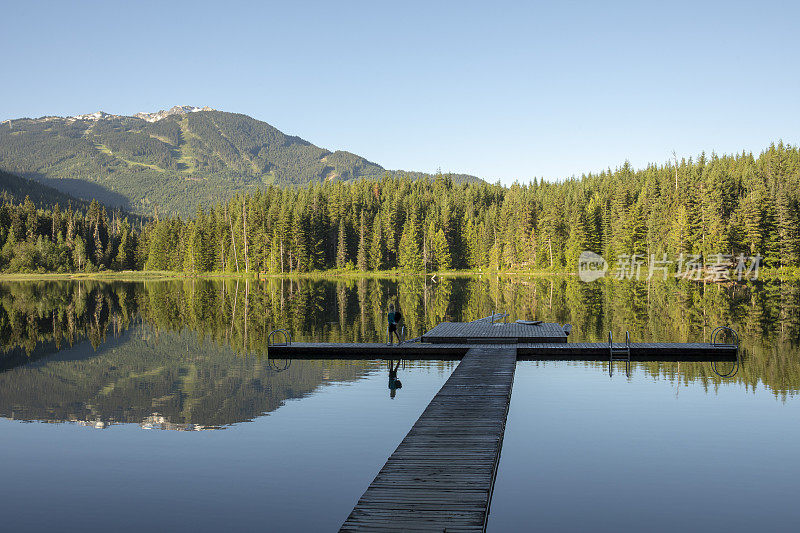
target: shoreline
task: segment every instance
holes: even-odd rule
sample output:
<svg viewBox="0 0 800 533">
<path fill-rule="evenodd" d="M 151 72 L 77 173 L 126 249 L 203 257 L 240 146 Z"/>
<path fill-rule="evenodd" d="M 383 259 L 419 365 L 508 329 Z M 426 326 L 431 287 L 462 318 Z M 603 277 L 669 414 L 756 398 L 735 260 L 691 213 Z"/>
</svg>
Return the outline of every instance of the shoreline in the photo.
<svg viewBox="0 0 800 533">
<path fill-rule="evenodd" d="M 337 271 L 325 271 L 294 273 L 244 273 L 210 272 L 199 274 L 165 271 L 118 271 L 51 273 L 0 273 L 0 281 L 41 281 L 96 280 L 133 281 L 208 279 L 283 279 L 373 278 L 433 277 L 443 278 L 450 277 L 468 277 L 485 275 L 500 276 L 574 276 L 576 273 L 540 271 L 531 272 L 465 271 L 429 272 L 425 273 L 398 271 Z"/>
<path fill-rule="evenodd" d="M 283 273 L 247 273 L 209 272 L 200 274 L 166 271 L 117 271 L 50 273 L 0 273 L 0 282 L 93 280 L 100 281 L 152 281 L 213 279 L 333 279 L 337 278 L 350 279 L 396 279 L 410 277 L 425 277 L 450 278 L 484 276 L 517 277 L 570 277 L 577 276 L 576 272 L 536 271 L 451 271 L 419 273 L 396 270 L 378 271 L 346 271 L 333 270 L 326 271 Z M 800 276 L 800 270 L 762 269 L 757 280 L 727 281 L 721 284 L 744 283 L 753 281 L 798 280 Z M 611 275 L 601 279 L 619 281 Z M 703 283 L 703 279 L 691 281 Z M 705 283 L 716 284 L 712 280 Z M 660 278 L 655 281 L 667 281 Z M 646 278 L 637 281 L 646 282 Z"/>
</svg>

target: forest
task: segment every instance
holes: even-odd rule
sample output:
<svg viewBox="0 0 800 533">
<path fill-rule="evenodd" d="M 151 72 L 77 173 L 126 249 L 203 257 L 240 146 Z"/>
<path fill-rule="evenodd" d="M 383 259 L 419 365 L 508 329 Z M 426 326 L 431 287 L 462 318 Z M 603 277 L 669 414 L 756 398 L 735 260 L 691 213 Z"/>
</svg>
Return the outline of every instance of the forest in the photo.
<svg viewBox="0 0 800 533">
<path fill-rule="evenodd" d="M 627 161 L 622 167 L 559 182 L 538 181 L 508 186 L 455 180 L 446 175 L 419 178 L 387 176 L 380 179 L 336 180 L 295 187 L 270 186 L 220 202 L 187 218 L 156 215 L 144 222 L 93 202 L 87 206 L 48 207 L 6 196 L 0 207 L 0 270 L 7 272 L 64 272 L 110 270 L 178 271 L 193 274 L 224 272 L 237 274 L 399 270 L 413 272 L 459 270 L 534 271 L 575 272 L 581 251 L 593 250 L 611 261 L 626 254 L 656 256 L 733 254 L 760 255 L 767 267 L 796 268 L 800 262 L 800 149 L 778 142 L 759 154 L 710 155 L 634 170 Z"/>
</svg>

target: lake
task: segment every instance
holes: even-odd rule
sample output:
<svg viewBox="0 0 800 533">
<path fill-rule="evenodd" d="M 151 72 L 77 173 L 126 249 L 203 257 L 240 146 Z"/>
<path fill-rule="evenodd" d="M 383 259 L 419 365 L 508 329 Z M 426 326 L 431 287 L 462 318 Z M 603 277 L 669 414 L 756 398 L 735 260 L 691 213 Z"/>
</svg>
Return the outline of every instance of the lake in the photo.
<svg viewBox="0 0 800 533">
<path fill-rule="evenodd" d="M 411 337 L 445 321 L 469 321 L 502 309 L 513 317 L 573 324 L 572 341 L 605 341 L 609 330 L 619 339 L 629 330 L 633 341 L 707 341 L 716 325 L 731 325 L 741 336 L 743 362 L 733 378 L 720 378 L 707 363 L 635 363 L 629 378 L 620 366 L 610 378 L 607 363 L 519 361 L 488 525 L 490 531 L 539 529 L 561 531 L 790 529 L 800 518 L 792 489 L 800 474 L 796 453 L 800 380 L 800 283 L 760 282 L 726 286 L 674 281 L 652 283 L 610 280 L 585 285 L 573 277 L 485 277 L 421 278 L 271 279 L 265 281 L 53 282 L 0 282 L 0 436 L 4 445 L 0 497 L 4 503 L 4 526 L 14 531 L 133 531 L 148 527 L 176 531 L 254 530 L 297 531 L 335 530 L 458 363 L 453 361 L 277 360 L 269 358 L 265 342 L 270 331 L 286 327 L 297 341 L 383 341 L 384 313 L 389 300 L 400 305 Z M 402 386 L 389 388 L 389 364 L 397 370 Z"/>
</svg>

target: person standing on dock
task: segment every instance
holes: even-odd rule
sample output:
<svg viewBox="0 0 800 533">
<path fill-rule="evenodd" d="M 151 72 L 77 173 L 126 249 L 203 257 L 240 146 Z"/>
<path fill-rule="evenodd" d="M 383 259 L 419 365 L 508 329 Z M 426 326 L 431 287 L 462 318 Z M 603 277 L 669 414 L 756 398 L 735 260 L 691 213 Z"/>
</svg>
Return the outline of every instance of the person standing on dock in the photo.
<svg viewBox="0 0 800 533">
<path fill-rule="evenodd" d="M 395 310 L 394 304 L 390 303 L 389 305 L 387 319 L 388 317 L 388 329 L 389 345 L 393 345 L 393 333 L 397 338 L 398 344 L 402 344 L 402 340 L 398 331 L 401 326 L 402 314 L 399 310 Z"/>
</svg>

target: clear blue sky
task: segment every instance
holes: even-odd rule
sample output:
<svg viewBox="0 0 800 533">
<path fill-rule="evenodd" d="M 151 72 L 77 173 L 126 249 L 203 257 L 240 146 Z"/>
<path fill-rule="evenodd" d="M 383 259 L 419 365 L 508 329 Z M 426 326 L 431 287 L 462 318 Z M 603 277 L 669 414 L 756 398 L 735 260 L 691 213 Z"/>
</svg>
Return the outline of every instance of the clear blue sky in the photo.
<svg viewBox="0 0 800 533">
<path fill-rule="evenodd" d="M 245 113 L 329 149 L 347 149 L 392 169 L 464 172 L 507 183 L 541 177 L 557 179 L 618 165 L 628 158 L 634 166 L 666 162 L 674 148 L 681 157 L 706 152 L 760 151 L 772 141 L 800 142 L 800 10 L 797 3 L 601 3 L 407 2 L 267 2 L 94 2 L 49 2 L 2 0 L 0 119 L 49 115 L 72 115 L 100 110 L 121 115 L 187 104 Z"/>
</svg>

